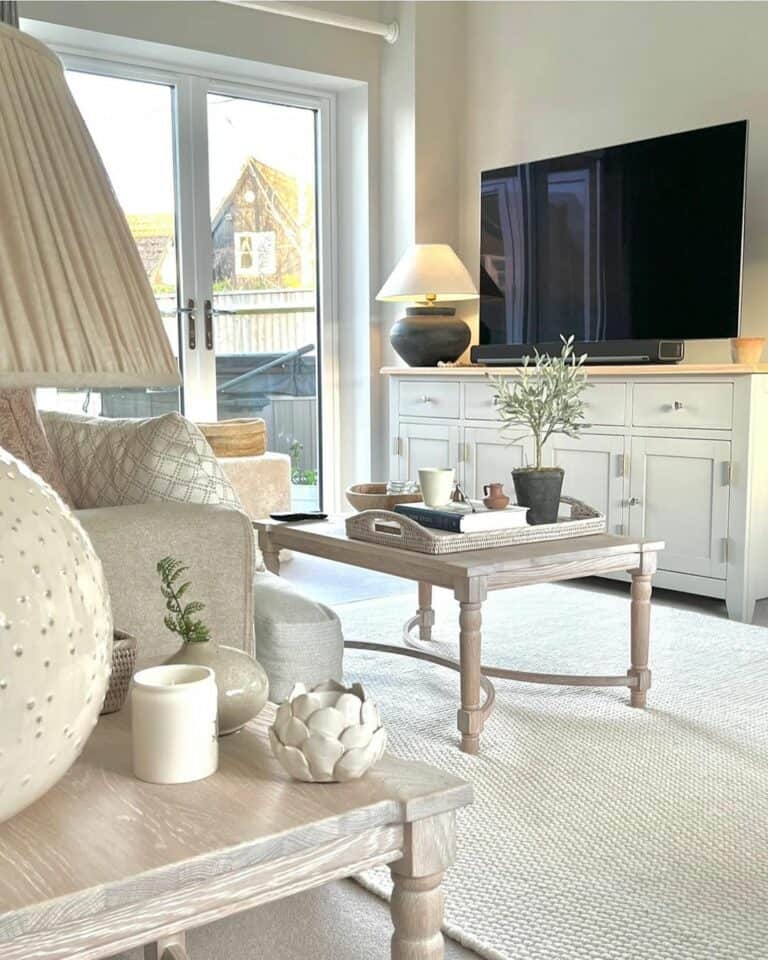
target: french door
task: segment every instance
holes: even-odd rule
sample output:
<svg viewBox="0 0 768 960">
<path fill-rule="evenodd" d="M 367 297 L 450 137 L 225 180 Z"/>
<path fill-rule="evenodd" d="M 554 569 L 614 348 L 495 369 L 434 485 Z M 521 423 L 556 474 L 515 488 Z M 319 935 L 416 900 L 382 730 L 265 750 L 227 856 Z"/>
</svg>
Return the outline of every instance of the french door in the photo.
<svg viewBox="0 0 768 960">
<path fill-rule="evenodd" d="M 267 423 L 269 449 L 291 456 L 294 507 L 317 508 L 322 504 L 322 483 L 330 481 L 330 457 L 323 457 L 330 419 L 321 405 L 322 372 L 333 362 L 332 338 L 324 337 L 323 321 L 330 294 L 329 206 L 328 115 L 323 100 L 257 88 L 227 80 L 65 57 L 70 87 L 101 154 L 132 231 L 180 365 L 184 388 L 57 392 L 56 406 L 113 416 L 150 416 L 177 409 L 197 422 L 261 416 Z"/>
</svg>

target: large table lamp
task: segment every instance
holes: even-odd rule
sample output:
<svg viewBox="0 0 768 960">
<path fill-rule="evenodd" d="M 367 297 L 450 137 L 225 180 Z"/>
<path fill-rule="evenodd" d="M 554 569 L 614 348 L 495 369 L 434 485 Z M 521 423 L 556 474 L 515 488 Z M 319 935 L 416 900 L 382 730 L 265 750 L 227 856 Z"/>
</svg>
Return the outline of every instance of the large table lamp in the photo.
<svg viewBox="0 0 768 960">
<path fill-rule="evenodd" d="M 439 362 L 455 362 L 466 349 L 471 339 L 471 332 L 467 324 L 455 315 L 455 308 L 449 307 L 445 303 L 478 299 L 477 290 L 465 266 L 449 244 L 414 244 L 402 257 L 377 295 L 376 300 L 395 302 L 416 302 L 416 306 L 406 308 L 406 316 L 395 322 L 390 333 L 391 343 L 397 354 L 411 366 L 436 366 Z"/>
<path fill-rule="evenodd" d="M 179 372 L 136 247 L 96 149 L 69 90 L 60 61 L 43 44 L 17 30 L 15 4 L 0 2 L 0 93 L 0 388 L 161 386 L 179 384 Z M 4 450 L 0 450 L 0 819 L 7 819 L 50 788 L 75 760 L 97 720 L 105 693 L 111 662 L 112 625 L 108 595 L 101 565 L 85 532 L 61 499 L 29 468 Z"/>
</svg>

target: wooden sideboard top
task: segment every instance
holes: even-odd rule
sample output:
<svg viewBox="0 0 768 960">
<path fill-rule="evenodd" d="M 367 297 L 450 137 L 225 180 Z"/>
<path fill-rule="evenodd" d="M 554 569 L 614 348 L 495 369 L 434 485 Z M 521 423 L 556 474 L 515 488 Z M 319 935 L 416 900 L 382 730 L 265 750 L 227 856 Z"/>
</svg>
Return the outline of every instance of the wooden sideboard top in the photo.
<svg viewBox="0 0 768 960">
<path fill-rule="evenodd" d="M 768 374 L 768 362 L 754 365 L 729 363 L 711 363 L 705 364 L 681 363 L 679 364 L 668 364 L 589 366 L 585 368 L 589 376 L 614 376 L 631 377 L 654 376 L 709 376 L 713 375 L 728 376 L 741 376 L 757 374 Z M 464 365 L 460 366 L 428 367 L 381 367 L 380 374 L 387 376 L 414 376 L 422 378 L 432 376 L 481 376 L 490 373 L 510 375 L 520 371 L 520 367 Z"/>
</svg>

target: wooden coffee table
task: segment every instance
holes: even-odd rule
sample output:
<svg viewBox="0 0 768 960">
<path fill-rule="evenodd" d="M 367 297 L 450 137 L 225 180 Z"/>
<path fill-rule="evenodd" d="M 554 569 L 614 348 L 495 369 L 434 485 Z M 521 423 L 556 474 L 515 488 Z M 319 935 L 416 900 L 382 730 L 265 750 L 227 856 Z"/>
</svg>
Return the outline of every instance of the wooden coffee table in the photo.
<svg viewBox="0 0 768 960">
<path fill-rule="evenodd" d="M 184 960 L 184 930 L 386 863 L 394 876 L 392 957 L 396 960 L 439 960 L 443 955 L 441 877 L 455 857 L 454 810 L 471 802 L 471 785 L 422 764 L 386 757 L 364 779 L 344 784 L 304 784 L 290 781 L 271 755 L 265 732 L 273 715 L 271 706 L 241 732 L 222 739 L 219 771 L 207 780 L 175 786 L 145 784 L 131 776 L 128 711 L 101 718 L 80 759 L 63 779 L 39 801 L 0 826 L 0 960 L 96 960 L 145 943 L 145 960 Z"/>
<path fill-rule="evenodd" d="M 589 686 L 628 686 L 631 706 L 644 707 L 652 676 L 648 665 L 651 583 L 662 542 L 603 534 L 436 556 L 347 538 L 342 517 L 326 521 L 288 524 L 265 519 L 254 523 L 268 571 L 279 573 L 279 549 L 287 549 L 418 581 L 418 610 L 405 626 L 406 646 L 353 641 L 345 646 L 377 650 L 425 659 L 460 672 L 460 707 L 456 718 L 463 752 L 477 753 L 484 724 L 493 707 L 495 693 L 490 676 L 535 683 Z M 626 570 L 631 576 L 630 668 L 620 676 L 580 676 L 524 672 L 483 665 L 481 661 L 481 609 L 489 591 L 591 576 Z M 434 615 L 432 604 L 432 586 L 450 588 L 459 603 L 459 661 L 429 651 Z M 409 631 L 418 626 L 420 643 L 414 650 Z M 564 639 L 569 625 L 563 623 Z"/>
</svg>

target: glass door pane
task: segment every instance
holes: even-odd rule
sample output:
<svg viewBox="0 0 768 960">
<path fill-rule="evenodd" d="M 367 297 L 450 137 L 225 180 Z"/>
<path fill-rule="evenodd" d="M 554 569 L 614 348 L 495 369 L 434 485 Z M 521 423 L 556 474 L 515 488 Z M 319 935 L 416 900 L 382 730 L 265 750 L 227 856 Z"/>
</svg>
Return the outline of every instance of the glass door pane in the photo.
<svg viewBox="0 0 768 960">
<path fill-rule="evenodd" d="M 318 508 L 320 455 L 318 369 L 320 343 L 317 286 L 316 163 L 316 111 L 213 93 L 207 103 L 212 249 L 212 319 L 216 369 L 216 402 L 218 418 L 261 417 L 267 424 L 269 450 L 287 453 L 292 459 L 293 506 L 297 508 Z"/>
<path fill-rule="evenodd" d="M 159 306 L 175 357 L 179 357 L 178 275 L 176 249 L 176 198 L 174 154 L 174 88 L 168 85 L 69 70 L 66 74 L 70 88 L 102 159 L 121 207 L 125 213 Z M 38 390 L 40 406 L 72 412 L 113 417 L 147 417 L 180 409 L 180 394 L 177 388 L 147 388 L 89 390 Z"/>
</svg>

